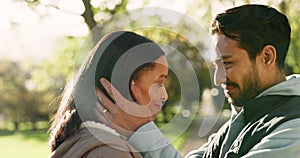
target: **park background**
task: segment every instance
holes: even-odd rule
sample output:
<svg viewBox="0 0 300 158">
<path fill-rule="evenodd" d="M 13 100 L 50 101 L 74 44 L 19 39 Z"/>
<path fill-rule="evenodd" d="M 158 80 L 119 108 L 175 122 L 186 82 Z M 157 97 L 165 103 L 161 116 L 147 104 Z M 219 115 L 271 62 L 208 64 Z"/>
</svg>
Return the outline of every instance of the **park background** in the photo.
<svg viewBox="0 0 300 158">
<path fill-rule="evenodd" d="M 0 46 L 0 153 L 0 157 L 16 158 L 21 157 L 47 157 L 50 152 L 47 146 L 49 124 L 58 105 L 60 97 L 65 85 L 74 75 L 74 68 L 84 60 L 78 56 L 78 52 L 84 42 L 89 38 L 101 38 L 103 34 L 101 27 L 97 28 L 99 26 L 105 27 L 114 14 L 144 7 L 157 7 L 170 9 L 185 15 L 200 23 L 207 32 L 212 18 L 218 13 L 233 6 L 252 3 L 271 5 L 288 16 L 292 29 L 292 40 L 286 62 L 285 74 L 300 73 L 300 27 L 300 0 L 207 0 L 81 0 L 0 0 Z M 173 46 L 183 54 L 192 63 L 198 78 L 201 98 L 194 121 L 182 135 L 172 142 L 179 151 L 184 155 L 190 150 L 198 147 L 206 141 L 208 135 L 216 130 L 230 115 L 228 104 L 221 105 L 222 111 L 213 110 L 216 106 L 212 100 L 212 96 L 217 93 L 222 96 L 220 89 L 212 88 L 211 79 L 208 63 L 198 54 L 199 50 L 184 37 L 179 34 L 166 30 L 150 28 L 134 30 L 159 43 L 166 43 Z M 160 127 L 169 122 L 177 113 L 177 104 L 180 99 L 180 86 L 175 75 L 170 74 L 167 85 L 169 96 L 168 104 L 158 116 L 156 122 Z M 208 118 L 212 123 L 205 134 L 199 134 L 199 128 L 206 128 L 202 124 L 203 118 Z M 123 29 L 130 30 L 137 25 L 133 23 L 130 27 Z M 173 24 L 182 27 L 180 22 Z M 189 111 L 185 111 L 182 115 L 187 115 Z"/>
</svg>

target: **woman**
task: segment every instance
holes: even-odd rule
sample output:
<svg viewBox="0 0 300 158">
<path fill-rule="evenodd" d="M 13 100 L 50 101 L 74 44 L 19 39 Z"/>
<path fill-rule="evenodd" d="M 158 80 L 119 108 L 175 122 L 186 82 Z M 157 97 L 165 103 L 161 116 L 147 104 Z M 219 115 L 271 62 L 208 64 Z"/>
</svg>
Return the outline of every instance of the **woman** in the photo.
<svg viewBox="0 0 300 158">
<path fill-rule="evenodd" d="M 70 82 L 63 95 L 61 102 L 50 129 L 50 138 L 49 143 L 52 153 L 50 157 L 70 157 L 74 158 L 79 157 L 110 157 L 141 158 L 142 156 L 131 147 L 124 138 L 115 130 L 99 122 L 98 116 L 95 111 L 98 102 L 95 92 L 99 88 L 102 92 L 106 92 L 100 83 L 100 78 L 105 78 L 113 84 L 120 92 L 124 96 L 129 100 L 134 101 L 140 105 L 147 115 L 142 117 L 149 117 L 154 118 L 168 97 L 164 84 L 166 78 L 168 74 L 168 67 L 164 53 L 156 43 L 144 37 L 131 32 L 118 31 L 106 36 L 98 43 L 81 68 L 79 75 L 76 81 Z M 107 112 L 104 108 L 103 113 Z"/>
</svg>

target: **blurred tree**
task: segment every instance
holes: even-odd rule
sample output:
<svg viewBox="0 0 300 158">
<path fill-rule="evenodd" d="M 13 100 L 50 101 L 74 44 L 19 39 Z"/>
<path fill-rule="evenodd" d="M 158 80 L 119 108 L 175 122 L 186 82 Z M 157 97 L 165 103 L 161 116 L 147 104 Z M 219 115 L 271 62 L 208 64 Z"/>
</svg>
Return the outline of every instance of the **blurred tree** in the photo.
<svg viewBox="0 0 300 158">
<path fill-rule="evenodd" d="M 70 37 L 65 38 L 57 42 L 61 44 L 65 47 L 56 49 L 55 51 L 48 60 L 46 60 L 39 65 L 37 69 L 32 70 L 32 81 L 36 84 L 35 89 L 43 95 L 46 102 L 43 106 L 47 107 L 51 117 L 56 110 L 60 100 L 60 95 L 63 91 L 64 87 L 68 82 L 72 82 L 72 78 L 77 74 L 74 74 L 81 63 L 76 63 L 75 60 L 77 57 L 77 53 L 79 49 L 82 39 L 78 38 Z"/>
<path fill-rule="evenodd" d="M 299 43 L 300 37 L 300 23 L 299 19 L 300 9 L 300 3 L 296 0 L 282 0 L 277 4 L 280 11 L 286 14 L 289 19 L 292 31 L 291 34 L 291 42 L 286 60 L 286 74 L 299 73 L 300 73 L 300 52 L 299 54 L 300 46 L 300 41 Z"/>
<path fill-rule="evenodd" d="M 97 43 L 101 37 L 101 32 L 102 28 L 96 25 L 100 22 L 105 22 L 105 19 L 103 18 L 97 19 L 97 22 L 95 18 L 96 16 L 101 17 L 101 14 L 105 16 L 102 17 L 110 17 L 114 15 L 116 13 L 126 11 L 126 7 L 128 0 L 107 1 L 101 1 L 98 5 L 103 7 L 96 8 L 91 5 L 91 0 L 82 0 L 84 5 L 85 10 L 83 14 L 81 15 L 84 19 L 87 25 L 92 32 L 91 32 L 94 43 Z"/>
<path fill-rule="evenodd" d="M 5 60 L 1 60 L 0 75 L 0 87 L 2 87 L 0 90 L 1 95 L 0 96 L 0 106 L 1 112 L 6 118 L 8 120 L 14 123 L 15 129 L 17 132 L 19 129 L 19 124 L 22 122 L 31 122 L 35 130 L 35 123 L 40 120 L 48 120 L 48 111 L 45 107 L 45 101 L 43 97 L 43 94 L 38 92 L 39 91 L 34 90 L 34 84 L 31 80 L 31 75 L 30 71 L 26 70 L 21 64 L 13 61 Z"/>
<path fill-rule="evenodd" d="M 154 26 L 164 26 L 161 24 L 168 23 L 159 17 L 148 19 L 127 19 L 123 17 L 115 17 L 116 13 L 124 12 L 124 15 L 129 15 L 126 9 L 131 0 L 123 0 L 97 1 L 98 5 L 89 0 L 82 0 L 82 4 L 85 9 L 81 15 L 91 32 L 93 43 L 96 43 L 109 30 L 115 30 L 119 29 L 128 30 L 132 30 L 148 37 L 158 43 L 163 43 L 174 47 L 186 57 L 192 64 L 198 78 L 199 86 L 201 92 L 206 87 L 211 87 L 211 79 L 208 70 L 208 66 L 205 62 L 200 54 L 203 44 L 200 40 L 196 43 L 192 43 L 178 33 L 176 33 L 158 28 L 140 28 L 142 22 L 150 23 Z M 75 67 L 82 63 L 84 55 L 80 54 L 76 59 L 76 54 L 79 48 L 80 42 L 75 38 L 66 38 L 68 44 L 65 49 L 57 51 L 54 56 L 50 59 L 38 70 L 34 74 L 34 78 L 39 88 L 49 91 L 43 94 L 50 98 L 56 96 L 61 92 L 63 86 L 70 77 Z M 298 16 L 300 12 L 300 4 L 295 0 L 283 0 L 273 1 L 269 0 L 267 3 L 272 6 L 277 8 L 288 16 L 292 27 L 292 39 L 290 49 L 287 58 L 287 62 L 286 70 L 287 74 L 294 73 L 300 73 L 300 59 L 298 51 L 300 48 L 300 22 Z M 237 1 L 229 0 L 215 0 L 211 1 L 205 0 L 193 1 L 187 10 L 187 14 L 192 16 L 208 30 L 213 16 L 213 12 L 221 5 L 229 7 L 242 4 L 256 3 L 256 0 L 241 0 Z M 180 95 L 180 86 L 175 75 L 170 75 L 168 90 L 170 98 L 167 104 L 172 105 L 176 104 L 178 100 L 182 99 Z M 194 26 L 185 26 L 179 21 L 175 26 L 185 30 L 190 30 L 193 34 Z M 42 3 L 38 0 L 26 0 L 29 7 L 34 8 Z M 46 6 L 60 10 L 58 3 L 61 0 L 57 0 Z M 113 18 L 119 18 L 119 21 L 130 22 L 128 25 L 124 26 L 120 23 L 112 23 L 116 20 Z M 185 62 L 178 60 L 178 66 L 181 66 L 183 73 L 185 70 Z M 167 116 L 168 111 L 172 111 L 167 108 L 162 111 Z M 147 4 L 147 0 L 143 0 L 143 4 Z M 193 87 L 190 87 L 190 93 L 192 93 Z M 169 119 L 162 119 L 166 121 Z"/>
<path fill-rule="evenodd" d="M 123 16 L 128 16 L 129 14 L 126 9 L 129 0 L 101 1 L 97 4 L 92 5 L 91 0 L 82 0 L 85 10 L 81 15 L 84 19 L 86 24 L 91 32 L 93 43 L 96 43 L 105 34 L 112 30 L 132 30 L 148 37 L 158 43 L 161 43 L 169 45 L 173 47 L 185 56 L 186 59 L 192 64 L 197 77 L 198 77 L 200 90 L 202 91 L 203 87 L 210 87 L 210 78 L 207 66 L 199 52 L 198 48 L 203 49 L 203 43 L 196 43 L 200 45 L 195 46 L 179 33 L 175 33 L 171 31 L 160 29 L 155 27 L 143 28 L 139 28 L 139 26 L 143 26 L 143 20 L 139 19 L 133 20 Z M 39 87 L 43 92 L 46 88 L 48 96 L 57 96 L 61 90 L 57 90 L 64 85 L 66 80 L 64 78 L 70 79 L 69 75 L 72 73 L 72 66 L 76 67 L 78 63 L 82 63 L 83 59 L 82 57 L 75 59 L 75 55 L 80 47 L 71 44 L 71 40 L 68 39 L 71 45 L 66 46 L 65 50 L 57 51 L 54 56 L 47 61 L 43 63 L 40 69 L 36 71 L 34 78 Z M 169 108 L 164 108 L 162 112 L 166 117 L 162 119 L 164 123 L 167 122 L 175 115 L 174 110 L 170 110 L 170 107 L 173 107 L 181 98 L 180 84 L 175 74 L 169 76 L 168 92 L 170 97 L 168 104 Z M 154 26 L 159 24 L 166 23 L 166 26 L 170 25 L 168 20 L 166 21 L 160 17 L 153 17 L 144 20 Z M 186 61 L 176 61 L 178 67 L 180 67 L 179 71 L 185 73 L 186 65 Z M 33 9 L 37 6 L 43 4 L 38 0 L 27 1 L 28 5 Z M 176 25 L 183 30 L 194 30 L 193 26 L 183 26 L 179 21 Z M 191 87 L 184 87 L 188 89 L 188 95 L 192 97 L 195 85 L 188 85 Z M 58 4 L 59 0 L 46 6 L 51 8 L 60 9 Z M 123 26 L 116 22 L 126 21 L 128 20 L 131 22 Z M 115 14 L 123 12 L 125 14 L 118 16 L 114 16 Z M 182 105 L 188 107 L 190 103 L 186 102 L 182 102 L 188 105 Z M 143 3 L 148 3 L 144 0 Z M 77 55 L 82 56 L 82 53 Z"/>
</svg>

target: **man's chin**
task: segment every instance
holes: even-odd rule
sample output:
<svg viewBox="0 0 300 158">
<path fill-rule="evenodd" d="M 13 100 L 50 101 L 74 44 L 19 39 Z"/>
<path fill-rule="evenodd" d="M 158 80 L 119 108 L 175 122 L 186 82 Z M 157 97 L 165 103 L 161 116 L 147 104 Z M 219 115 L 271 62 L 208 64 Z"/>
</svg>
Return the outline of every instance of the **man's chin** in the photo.
<svg viewBox="0 0 300 158">
<path fill-rule="evenodd" d="M 245 103 L 236 99 L 235 100 L 228 96 L 226 97 L 229 104 L 239 107 L 243 107 L 244 104 Z"/>
<path fill-rule="evenodd" d="M 237 101 L 235 102 L 234 102 L 231 104 L 237 107 L 243 107 L 245 105 L 243 103 Z"/>
<path fill-rule="evenodd" d="M 232 98 L 231 98 L 229 94 L 225 93 L 225 96 L 229 104 L 233 104 L 234 103 Z"/>
</svg>

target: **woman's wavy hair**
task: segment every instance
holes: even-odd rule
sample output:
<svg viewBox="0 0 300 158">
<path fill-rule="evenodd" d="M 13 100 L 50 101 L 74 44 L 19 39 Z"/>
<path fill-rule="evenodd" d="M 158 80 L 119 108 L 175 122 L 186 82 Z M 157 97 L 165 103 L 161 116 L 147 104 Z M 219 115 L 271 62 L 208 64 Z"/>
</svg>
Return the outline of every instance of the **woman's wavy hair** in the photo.
<svg viewBox="0 0 300 158">
<path fill-rule="evenodd" d="M 82 122 L 88 120 L 99 122 L 94 111 L 97 100 L 98 102 L 95 92 L 95 88 L 99 88 L 106 96 L 110 98 L 103 87 L 99 82 L 100 78 L 104 77 L 110 81 L 120 92 L 125 97 L 130 100 L 134 101 L 134 98 L 132 98 L 129 86 L 132 79 L 137 78 L 143 70 L 153 69 L 155 65 L 154 61 L 165 54 L 157 44 L 145 37 L 129 31 L 119 31 L 107 35 L 100 40 L 81 67 L 78 73 L 77 78 L 70 82 L 66 87 L 62 95 L 62 99 L 53 120 L 49 130 L 50 132 L 49 146 L 52 151 L 56 150 L 66 139 L 77 132 Z"/>
</svg>

